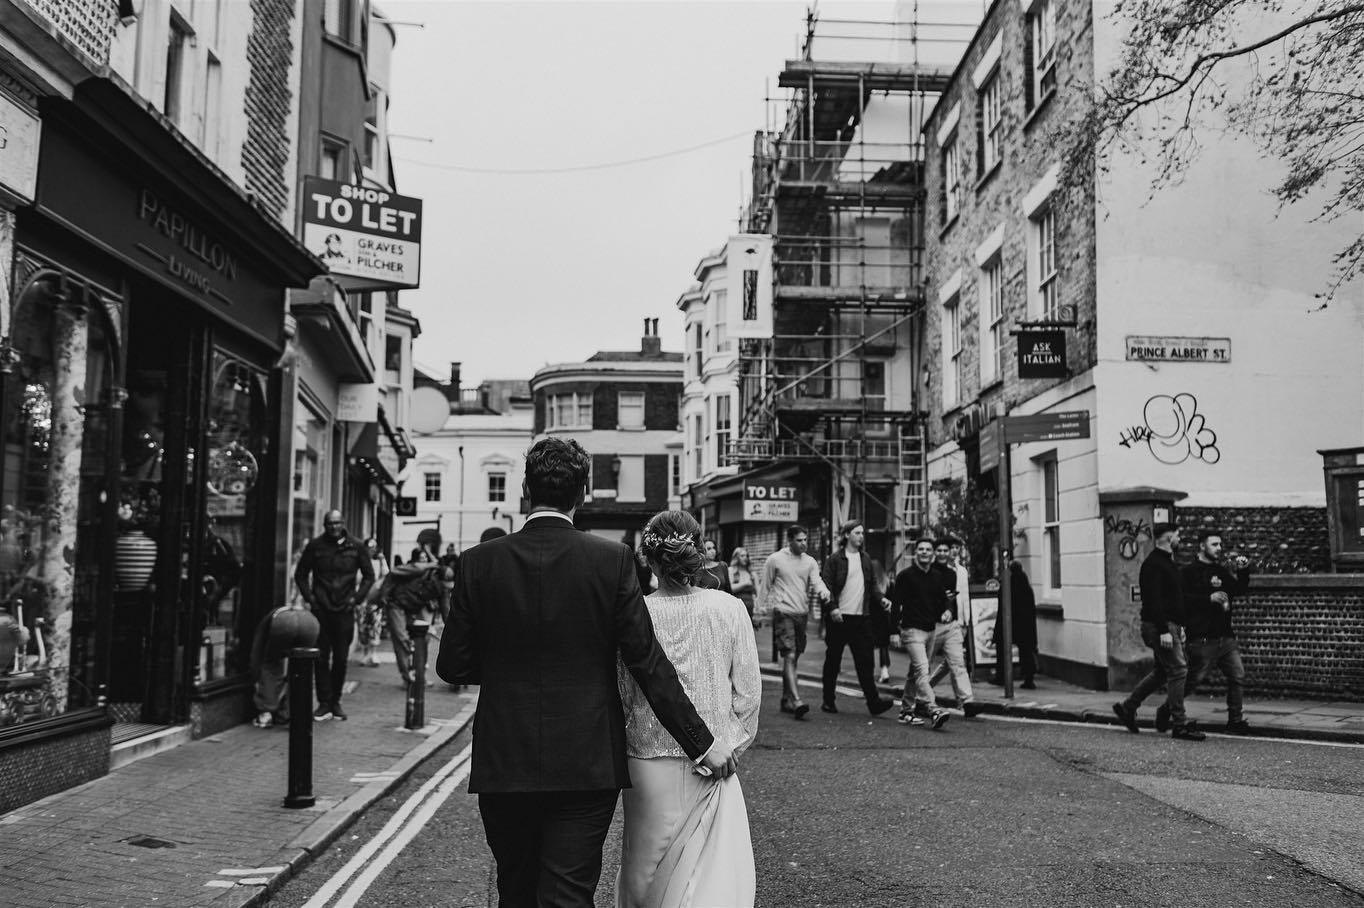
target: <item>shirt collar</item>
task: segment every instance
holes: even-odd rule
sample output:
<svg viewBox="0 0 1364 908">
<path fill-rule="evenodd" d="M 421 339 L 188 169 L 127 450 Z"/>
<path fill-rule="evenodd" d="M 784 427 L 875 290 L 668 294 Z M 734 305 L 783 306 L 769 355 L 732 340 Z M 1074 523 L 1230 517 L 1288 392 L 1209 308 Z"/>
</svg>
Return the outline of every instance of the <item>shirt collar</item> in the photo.
<svg viewBox="0 0 1364 908">
<path fill-rule="evenodd" d="M 537 511 L 528 515 L 525 521 L 527 523 L 532 520 L 540 518 L 552 517 L 556 517 L 566 521 L 572 524 L 572 519 L 566 514 L 562 512 L 554 510 Z"/>
</svg>

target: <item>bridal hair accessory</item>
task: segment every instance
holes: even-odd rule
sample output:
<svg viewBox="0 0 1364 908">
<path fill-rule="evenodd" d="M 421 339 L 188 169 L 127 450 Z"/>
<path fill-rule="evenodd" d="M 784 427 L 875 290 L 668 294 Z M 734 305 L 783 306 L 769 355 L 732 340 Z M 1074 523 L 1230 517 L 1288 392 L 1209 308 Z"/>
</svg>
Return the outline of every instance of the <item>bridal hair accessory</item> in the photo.
<svg viewBox="0 0 1364 908">
<path fill-rule="evenodd" d="M 684 533 L 676 533 L 666 536 L 660 536 L 652 531 L 646 530 L 642 537 L 642 545 L 652 548 L 658 548 L 668 543 L 679 544 L 694 543 L 694 537 Z"/>
</svg>

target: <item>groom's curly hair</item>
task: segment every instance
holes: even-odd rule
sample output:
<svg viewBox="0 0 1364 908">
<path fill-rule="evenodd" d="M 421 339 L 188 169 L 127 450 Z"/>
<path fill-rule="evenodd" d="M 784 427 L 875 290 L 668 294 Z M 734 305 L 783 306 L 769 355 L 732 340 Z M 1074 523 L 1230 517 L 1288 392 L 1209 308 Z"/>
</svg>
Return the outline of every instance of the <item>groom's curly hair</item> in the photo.
<svg viewBox="0 0 1364 908">
<path fill-rule="evenodd" d="M 580 504 L 584 496 L 591 466 L 590 456 L 576 440 L 550 436 L 534 444 L 527 453 L 525 483 L 530 506 L 547 506 L 567 512 Z"/>
</svg>

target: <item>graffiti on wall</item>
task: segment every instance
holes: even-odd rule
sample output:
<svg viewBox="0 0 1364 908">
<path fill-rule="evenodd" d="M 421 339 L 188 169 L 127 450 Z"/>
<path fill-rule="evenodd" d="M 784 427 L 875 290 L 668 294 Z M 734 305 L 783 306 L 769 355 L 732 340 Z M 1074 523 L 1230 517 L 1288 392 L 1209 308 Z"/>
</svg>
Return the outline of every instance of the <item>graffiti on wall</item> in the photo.
<svg viewBox="0 0 1364 908">
<path fill-rule="evenodd" d="M 1119 536 L 1118 545 L 1118 550 L 1121 557 L 1127 560 L 1135 558 L 1138 553 L 1141 538 L 1151 538 L 1152 532 L 1152 527 L 1143 517 L 1136 520 L 1108 515 L 1105 519 L 1105 529 L 1108 534 Z"/>
<path fill-rule="evenodd" d="M 1144 444 L 1159 462 L 1169 465 L 1177 465 L 1193 459 L 1210 465 L 1218 463 L 1222 455 L 1217 445 L 1217 435 L 1208 425 L 1203 414 L 1198 411 L 1198 400 L 1189 392 L 1175 395 L 1156 395 L 1149 398 L 1143 409 L 1143 423 L 1124 430 L 1120 436 L 1119 445 L 1129 449 Z"/>
</svg>

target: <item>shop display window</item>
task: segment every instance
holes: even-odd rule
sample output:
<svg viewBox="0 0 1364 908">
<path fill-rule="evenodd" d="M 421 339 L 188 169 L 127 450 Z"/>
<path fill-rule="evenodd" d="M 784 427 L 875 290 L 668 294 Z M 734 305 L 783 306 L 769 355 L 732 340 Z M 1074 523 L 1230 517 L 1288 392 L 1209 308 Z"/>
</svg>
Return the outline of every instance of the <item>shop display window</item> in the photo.
<svg viewBox="0 0 1364 908">
<path fill-rule="evenodd" d="M 309 540 L 321 534 L 321 517 L 325 509 L 326 490 L 328 486 L 329 442 L 331 435 L 327 418 L 302 398 L 298 405 L 293 442 L 292 524 L 292 551 L 296 560 Z"/>
</svg>

